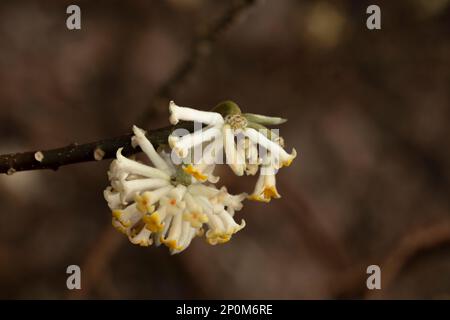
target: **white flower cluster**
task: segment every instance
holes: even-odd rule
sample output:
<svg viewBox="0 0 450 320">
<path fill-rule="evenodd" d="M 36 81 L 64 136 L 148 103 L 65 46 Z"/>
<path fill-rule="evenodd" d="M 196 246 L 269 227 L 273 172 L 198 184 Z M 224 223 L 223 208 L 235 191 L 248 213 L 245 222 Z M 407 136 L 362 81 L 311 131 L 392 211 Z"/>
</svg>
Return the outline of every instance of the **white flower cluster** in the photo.
<svg viewBox="0 0 450 320">
<path fill-rule="evenodd" d="M 181 120 L 199 122 L 207 127 L 178 138 L 175 134 L 169 135 L 168 142 L 173 154 L 167 153 L 163 150 L 157 152 L 146 136 L 144 131 L 137 127 L 133 127 L 132 145 L 141 149 L 152 163 L 147 164 L 122 156 L 122 149 L 117 150 L 117 158 L 111 164 L 108 174 L 111 185 L 106 188 L 104 195 L 112 212 L 112 225 L 126 235 L 132 243 L 144 246 L 165 244 L 173 255 L 187 248 L 195 236 L 205 236 L 207 242 L 213 245 L 229 241 L 231 237 L 245 226 L 244 219 L 238 224 L 234 219 L 234 212 L 242 209 L 242 202 L 245 198 L 267 202 L 272 198 L 279 198 L 275 183 L 275 172 L 283 166 L 289 165 L 296 156 L 295 148 L 290 155 L 283 149 L 281 137 L 270 133 L 264 125 L 284 123 L 283 119 L 250 114 L 241 114 L 239 108 L 233 102 L 226 102 L 216 107 L 216 112 L 206 112 L 178 106 L 170 102 L 170 122 L 175 125 Z M 230 195 L 225 187 L 219 189 L 214 185 L 219 179 L 213 173 L 219 154 L 223 149 L 227 163 L 236 175 L 240 176 L 244 174 L 254 175 L 260 168 L 260 175 L 253 193 L 249 196 L 244 193 L 236 195 Z M 203 147 L 199 161 L 192 161 L 192 153 L 195 147 Z M 178 165 L 173 160 L 174 154 L 184 162 Z"/>
</svg>

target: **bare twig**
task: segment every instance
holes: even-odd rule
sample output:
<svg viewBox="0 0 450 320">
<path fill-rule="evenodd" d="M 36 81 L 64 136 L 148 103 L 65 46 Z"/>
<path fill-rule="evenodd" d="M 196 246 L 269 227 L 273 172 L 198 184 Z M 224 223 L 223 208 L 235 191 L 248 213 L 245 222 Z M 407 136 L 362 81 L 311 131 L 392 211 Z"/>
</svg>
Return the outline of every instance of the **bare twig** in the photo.
<svg viewBox="0 0 450 320">
<path fill-rule="evenodd" d="M 60 148 L 42 151 L 38 150 L 29 152 L 0 155 L 0 173 L 12 174 L 17 171 L 48 169 L 56 170 L 60 167 L 66 165 L 97 160 L 110 159 L 114 157 L 118 148 L 123 148 L 123 154 L 126 156 L 137 153 L 141 151 L 139 147 L 133 148 L 131 144 L 132 133 L 121 136 L 102 140 L 95 142 L 84 144 L 73 144 Z M 167 144 L 167 138 L 174 129 L 179 128 L 183 128 L 192 131 L 193 127 L 192 123 L 181 122 L 176 126 L 171 126 L 147 132 L 147 136 L 155 147 L 162 145 Z"/>
<path fill-rule="evenodd" d="M 186 78 L 186 77 L 196 66 L 202 57 L 205 56 L 217 39 L 218 36 L 225 30 L 232 25 L 245 10 L 255 4 L 257 0 L 236 0 L 238 1 L 233 1 L 231 5 L 221 17 L 220 19 L 213 24 L 194 40 L 190 51 L 184 61 L 171 76 L 159 89 L 154 95 L 149 104 L 150 108 L 146 108 L 145 112 L 136 119 L 136 123 L 145 126 L 154 115 L 155 110 L 153 108 L 158 101 L 167 100 L 170 96 L 173 89 Z"/>
<path fill-rule="evenodd" d="M 334 297 L 341 298 L 354 298 L 358 297 L 371 298 L 380 297 L 393 282 L 399 274 L 412 259 L 416 255 L 421 252 L 435 248 L 446 243 L 450 243 L 450 221 L 441 221 L 429 226 L 425 226 L 413 231 L 408 231 L 385 257 L 380 259 L 372 258 L 363 263 L 358 264 L 339 274 L 338 281 L 334 277 L 333 284 L 330 289 Z M 366 280 L 368 276 L 366 273 L 366 267 L 374 263 L 380 266 L 382 273 L 382 290 L 368 290 L 366 286 Z"/>
<path fill-rule="evenodd" d="M 381 265 L 382 275 L 382 286 L 384 291 L 391 285 L 394 280 L 412 258 L 421 252 L 435 248 L 445 243 L 450 243 L 450 221 L 443 221 L 430 226 L 425 227 L 414 232 L 408 232 L 399 242 L 395 247 L 387 256 Z M 365 297 L 368 298 L 379 297 L 383 292 L 375 290 L 377 292 L 366 291 Z"/>
</svg>

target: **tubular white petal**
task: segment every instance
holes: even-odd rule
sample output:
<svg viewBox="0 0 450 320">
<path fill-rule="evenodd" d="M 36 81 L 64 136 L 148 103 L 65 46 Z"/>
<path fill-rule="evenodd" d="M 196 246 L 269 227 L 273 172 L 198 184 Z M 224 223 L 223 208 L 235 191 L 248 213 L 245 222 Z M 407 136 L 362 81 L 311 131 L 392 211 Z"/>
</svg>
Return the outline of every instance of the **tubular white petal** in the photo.
<svg viewBox="0 0 450 320">
<path fill-rule="evenodd" d="M 164 179 L 156 179 L 149 178 L 145 179 L 140 179 L 128 181 L 122 181 L 123 189 L 123 199 L 126 203 L 133 198 L 135 194 L 141 192 L 164 187 L 169 185 L 171 183 Z"/>
<path fill-rule="evenodd" d="M 143 214 L 138 210 L 136 204 L 132 204 L 122 210 L 118 209 L 113 210 L 112 213 L 113 217 L 117 219 L 124 227 L 130 227 L 137 223 L 142 217 Z"/>
<path fill-rule="evenodd" d="M 124 227 L 123 224 L 114 217 L 112 217 L 112 225 L 115 229 L 124 234 L 128 236 L 130 233 L 131 227 Z"/>
<path fill-rule="evenodd" d="M 203 209 L 202 205 L 198 201 L 197 197 L 194 198 L 188 191 L 185 196 L 186 205 L 186 209 L 183 214 L 183 218 L 184 220 L 189 222 L 191 226 L 195 228 L 199 228 L 202 227 L 203 223 L 207 222 L 208 220 L 207 215 L 203 213 Z"/>
<path fill-rule="evenodd" d="M 167 214 L 167 207 L 163 206 L 160 206 L 157 211 L 159 214 L 160 219 L 163 224 L 165 223 L 164 221 L 166 220 Z"/>
<path fill-rule="evenodd" d="M 168 141 L 169 145 L 172 150 L 178 157 L 183 158 L 187 157 L 189 150 L 190 149 L 183 147 L 185 146 L 179 146 L 180 137 L 179 137 L 172 135 L 168 137 Z"/>
<path fill-rule="evenodd" d="M 201 184 L 190 184 L 192 185 L 188 186 L 188 190 L 191 195 L 202 196 L 209 198 L 216 196 L 220 191 L 217 188 L 208 186 Z"/>
<path fill-rule="evenodd" d="M 104 197 L 107 202 L 110 209 L 114 209 L 119 208 L 121 204 L 120 193 L 118 192 L 112 191 L 112 189 L 111 187 L 107 187 L 104 191 Z"/>
<path fill-rule="evenodd" d="M 257 144 L 252 141 L 249 139 L 247 139 L 247 146 L 246 144 L 247 150 L 247 155 L 248 163 L 251 164 L 259 164 L 258 157 L 258 151 Z"/>
<path fill-rule="evenodd" d="M 170 228 L 173 218 L 173 216 L 169 215 L 164 219 L 164 226 L 162 231 L 157 233 L 154 233 L 153 235 L 153 239 L 156 246 L 160 246 L 162 244 L 161 239 L 166 237 L 167 233 Z"/>
<path fill-rule="evenodd" d="M 224 225 L 225 230 L 223 231 L 227 234 L 233 234 L 245 227 L 245 220 L 241 220 L 241 224 L 237 224 L 234 220 L 231 215 L 230 215 L 224 210 L 223 210 L 218 213 L 218 216 L 221 218 Z"/>
<path fill-rule="evenodd" d="M 199 122 L 210 125 L 216 125 L 221 124 L 225 121 L 219 113 L 213 112 L 200 111 L 195 109 L 185 107 L 177 106 L 174 101 L 170 101 L 169 107 L 170 115 L 169 121 L 173 125 L 177 124 L 180 120 L 189 121 L 194 121 Z"/>
<path fill-rule="evenodd" d="M 181 200 L 182 199 L 184 195 L 187 190 L 187 187 L 183 185 L 177 185 L 176 188 L 170 193 L 173 194 L 177 199 Z"/>
<path fill-rule="evenodd" d="M 275 176 L 276 170 L 272 161 L 271 163 L 271 156 L 272 155 L 268 154 L 263 161 L 268 164 L 265 165 L 261 168 L 259 177 L 253 193 L 249 197 L 250 200 L 260 201 L 265 202 L 269 202 L 272 198 L 276 198 L 276 199 L 281 197 L 276 188 L 276 181 Z"/>
<path fill-rule="evenodd" d="M 204 196 L 196 196 L 197 203 L 199 203 L 202 207 L 204 213 L 207 214 L 208 218 L 213 212 L 213 208 L 212 205 L 208 199 Z"/>
<path fill-rule="evenodd" d="M 141 196 L 146 203 L 146 205 L 152 205 L 159 201 L 161 197 L 162 197 L 175 188 L 171 185 L 170 185 L 151 191 L 145 191 Z"/>
<path fill-rule="evenodd" d="M 176 250 L 181 250 L 181 248 L 179 245 L 179 240 L 181 235 L 183 223 L 181 214 L 177 214 L 179 215 L 175 215 L 170 226 L 167 237 L 161 237 L 160 240 L 164 244 L 171 249 Z"/>
<path fill-rule="evenodd" d="M 240 134 L 236 136 L 237 139 L 236 148 L 237 164 L 241 166 L 242 168 L 242 170 L 243 172 L 246 166 L 245 151 L 245 140 L 243 135 L 241 134 Z"/>
<path fill-rule="evenodd" d="M 224 202 L 229 195 L 225 187 L 222 187 L 219 191 L 214 197 L 210 197 L 209 200 L 212 205 L 216 213 L 216 208 L 219 207 L 220 207 L 220 211 L 223 207 L 224 206 Z"/>
<path fill-rule="evenodd" d="M 245 227 L 245 222 L 246 221 L 242 220 L 239 226 L 234 220 L 225 210 L 221 210 L 217 214 L 213 214 L 209 216 L 211 223 L 211 228 L 207 231 L 206 236 L 208 242 L 213 245 L 220 243 L 224 243 L 230 240 L 232 235 L 240 230 Z"/>
<path fill-rule="evenodd" d="M 109 180 L 125 178 L 130 174 L 118 166 L 119 160 L 116 159 L 112 161 L 111 164 L 107 173 L 108 177 Z"/>
<path fill-rule="evenodd" d="M 192 196 L 189 192 L 187 192 L 184 197 L 184 199 L 186 202 L 187 209 L 192 212 L 192 211 L 196 211 L 200 212 L 202 211 L 201 207 L 197 204 Z"/>
<path fill-rule="evenodd" d="M 172 161 L 171 157 L 171 153 L 165 152 L 166 151 L 162 151 L 159 153 L 161 157 L 166 163 L 168 167 L 171 174 L 173 174 L 177 171 L 176 170 L 174 163 Z"/>
<path fill-rule="evenodd" d="M 247 164 L 245 170 L 246 175 L 250 175 L 252 176 L 256 174 L 259 168 L 259 165 L 255 165 Z"/>
<path fill-rule="evenodd" d="M 148 246 L 152 244 L 151 233 L 152 232 L 145 228 L 142 228 L 140 232 L 136 235 L 133 237 L 134 236 L 129 236 L 129 240 L 134 244 L 137 244 L 141 246 Z"/>
<path fill-rule="evenodd" d="M 288 154 L 279 144 L 269 139 L 265 136 L 259 132 L 254 129 L 250 128 L 246 128 L 243 133 L 250 138 L 253 142 L 258 144 L 270 151 L 273 156 L 280 159 L 281 165 L 286 166 L 290 165 L 290 164 L 297 154 L 295 149 L 293 147 L 292 153 Z"/>
<path fill-rule="evenodd" d="M 208 181 L 212 183 L 217 183 L 220 178 L 213 175 L 214 168 L 216 163 L 222 163 L 222 159 L 218 159 L 223 148 L 223 137 L 217 137 L 204 148 L 202 154 L 201 159 L 197 162 L 194 161 L 195 164 L 189 164 L 183 168 L 185 172 L 193 176 L 196 180 L 201 182 Z"/>
<path fill-rule="evenodd" d="M 182 158 L 187 156 L 189 149 L 193 148 L 199 145 L 212 139 L 217 138 L 221 134 L 220 130 L 216 127 L 207 127 L 207 128 L 196 131 L 190 134 L 185 135 L 181 137 L 171 136 L 169 138 L 169 145 L 174 149 L 178 156 L 182 157 Z"/>
<path fill-rule="evenodd" d="M 223 126 L 224 147 L 226 156 L 227 165 L 228 164 L 236 175 L 242 176 L 244 172 L 244 159 L 238 157 L 241 155 L 237 152 L 235 143 L 234 139 L 234 135 L 229 125 L 227 124 Z"/>
<path fill-rule="evenodd" d="M 166 240 L 171 240 L 169 239 L 176 240 L 177 240 L 181 234 L 183 221 L 182 220 L 182 216 L 180 215 L 176 215 L 173 220 L 171 226 L 169 230 L 168 237 L 167 235 Z"/>
<path fill-rule="evenodd" d="M 265 177 L 262 171 L 263 170 L 261 170 L 253 192 L 248 198 L 251 200 L 263 202 L 268 202 L 267 199 L 266 199 L 261 196 L 263 193 L 264 189 L 264 185 Z"/>
<path fill-rule="evenodd" d="M 167 206 L 167 214 L 170 215 L 174 216 L 182 214 L 183 211 L 185 210 L 186 204 L 184 201 L 178 201 L 177 204 L 173 205 Z"/>
<path fill-rule="evenodd" d="M 207 181 L 214 184 L 218 182 L 220 179 L 220 177 L 218 176 L 214 176 L 213 171 L 214 173 L 215 165 L 216 164 L 211 164 L 213 165 L 207 165 L 204 169 L 203 167 L 203 171 L 207 177 Z"/>
<path fill-rule="evenodd" d="M 160 170 L 124 157 L 121 152 L 123 148 L 119 148 L 116 154 L 117 160 L 116 165 L 118 170 L 121 170 L 130 174 L 135 174 L 151 178 L 158 178 L 163 179 L 170 180 L 170 176 L 166 173 Z"/>
<path fill-rule="evenodd" d="M 208 220 L 207 224 L 209 225 L 209 229 L 207 233 L 209 232 L 211 233 L 215 232 L 220 232 L 220 233 L 224 231 L 225 227 L 223 222 L 217 214 L 213 213 L 207 212 Z"/>
<path fill-rule="evenodd" d="M 182 245 L 186 248 L 189 246 L 192 240 L 196 235 L 198 229 L 197 229 L 190 227 L 189 233 L 188 235 L 184 241 Z"/>
<path fill-rule="evenodd" d="M 190 234 L 191 226 L 189 222 L 183 221 L 182 227 L 182 231 L 178 243 L 179 241 L 179 246 L 183 248 L 184 250 L 184 246 L 188 240 L 188 238 Z"/>
<path fill-rule="evenodd" d="M 171 206 L 176 205 L 178 206 L 176 207 L 183 208 L 182 204 L 182 200 L 186 192 L 187 189 L 188 188 L 182 185 L 178 185 L 170 191 L 164 199 L 161 199 L 161 205 L 168 205 L 166 206 L 173 205 Z"/>
<path fill-rule="evenodd" d="M 238 211 L 242 209 L 243 206 L 242 201 L 246 199 L 248 195 L 245 193 L 240 193 L 242 194 L 234 195 L 228 195 L 224 201 L 224 205 L 228 207 L 229 208 L 233 209 L 233 213 L 234 215 L 234 210 Z"/>
<path fill-rule="evenodd" d="M 207 165 L 219 164 L 223 164 L 223 151 L 224 143 L 223 132 L 219 132 L 221 136 L 218 136 L 205 148 L 203 156 L 201 162 Z"/>
<path fill-rule="evenodd" d="M 192 239 L 195 235 L 195 233 L 196 229 L 191 227 L 189 223 L 187 222 L 183 222 L 182 231 L 180 238 L 178 242 L 179 244 L 178 248 L 172 249 L 170 249 L 171 254 L 177 254 L 185 250 L 189 245 Z"/>
<path fill-rule="evenodd" d="M 151 142 L 147 139 L 145 135 L 145 131 L 144 131 L 136 126 L 133 126 L 134 138 L 136 142 L 142 150 L 147 156 L 156 168 L 162 171 L 167 172 L 170 170 L 166 162 L 162 159 L 160 155 L 158 155 Z"/>
<path fill-rule="evenodd" d="M 263 192 L 265 198 L 276 198 L 276 199 L 281 197 L 276 188 L 276 179 L 275 177 L 276 173 L 276 169 L 272 163 L 269 164 L 262 169 L 262 174 L 264 174 L 264 188 Z"/>
</svg>

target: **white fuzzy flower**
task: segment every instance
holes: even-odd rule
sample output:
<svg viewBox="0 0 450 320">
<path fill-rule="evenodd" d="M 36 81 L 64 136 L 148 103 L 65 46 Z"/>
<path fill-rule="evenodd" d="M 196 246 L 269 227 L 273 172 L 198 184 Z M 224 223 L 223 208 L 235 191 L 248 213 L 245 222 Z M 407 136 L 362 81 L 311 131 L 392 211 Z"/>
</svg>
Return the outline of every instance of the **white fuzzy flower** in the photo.
<svg viewBox="0 0 450 320">
<path fill-rule="evenodd" d="M 170 121 L 174 126 L 179 120 L 201 122 L 205 127 L 190 134 L 179 137 L 172 134 L 169 138 L 169 144 L 178 157 L 192 161 L 192 155 L 194 149 L 199 146 L 205 147 L 200 160 L 184 166 L 184 170 L 200 181 L 211 180 L 209 173 L 217 161 L 217 154 L 224 149 L 226 161 L 236 175 L 240 176 L 244 174 L 255 175 L 264 157 L 266 164 L 262 166 L 261 174 L 254 193 L 251 199 L 265 201 L 274 197 L 278 199 L 279 195 L 275 188 L 275 171 L 284 166 L 289 166 L 297 154 L 294 148 L 290 154 L 283 149 L 280 139 L 261 124 L 278 124 L 284 122 L 284 119 L 252 114 L 241 114 L 236 105 L 236 109 L 225 116 L 218 112 L 207 112 L 179 106 L 172 101 L 169 106 L 170 112 Z M 215 176 L 213 181 L 218 181 Z M 261 193 L 265 196 L 256 195 Z M 271 135 L 274 139 L 270 139 Z"/>
<path fill-rule="evenodd" d="M 117 159 L 112 162 L 108 174 L 111 184 L 105 191 L 104 195 L 112 212 L 112 225 L 128 236 L 132 243 L 144 246 L 164 244 L 169 247 L 172 254 L 179 253 L 188 247 L 194 237 L 202 234 L 207 228 L 206 239 L 211 244 L 222 243 L 228 241 L 232 235 L 245 226 L 245 220 L 238 225 L 233 218 L 235 211 L 241 209 L 246 194 L 230 195 L 225 188 L 219 189 L 213 186 L 206 186 L 187 174 L 172 163 L 165 152 L 157 153 L 152 145 L 145 135 L 144 131 L 134 126 L 133 145 L 139 146 L 153 164 L 152 166 L 129 159 L 122 155 L 122 149 L 117 150 Z"/>
</svg>

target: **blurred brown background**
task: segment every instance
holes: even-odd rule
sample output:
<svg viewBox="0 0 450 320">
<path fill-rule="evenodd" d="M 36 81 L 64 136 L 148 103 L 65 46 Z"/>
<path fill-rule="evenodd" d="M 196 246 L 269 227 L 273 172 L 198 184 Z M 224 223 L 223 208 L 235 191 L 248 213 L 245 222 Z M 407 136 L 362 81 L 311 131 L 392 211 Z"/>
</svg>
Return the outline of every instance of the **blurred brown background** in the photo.
<svg viewBox="0 0 450 320">
<path fill-rule="evenodd" d="M 293 1 L 257 1 L 228 21 L 223 32 L 212 32 L 216 23 L 244 1 L 182 0 L 158 1 L 0 1 L 0 153 L 60 147 L 73 142 L 86 142 L 129 132 L 132 124 L 139 123 L 149 129 L 168 125 L 168 99 L 173 99 L 180 105 L 209 109 L 223 99 L 233 99 L 246 111 L 286 117 L 290 121 L 280 128 L 289 149 L 294 146 L 300 154 L 291 167 L 281 170 L 277 177 L 282 198 L 269 204 L 247 203 L 237 217 L 246 219 L 248 225 L 226 244 L 213 247 L 198 238 L 182 255 L 170 256 L 165 248 L 143 248 L 134 246 L 110 226 L 110 213 L 101 193 L 108 183 L 106 173 L 109 161 L 62 167 L 58 172 L 44 171 L 0 175 L 0 298 L 349 298 L 450 298 L 449 108 L 450 98 L 450 0 L 368 1 Z M 371 293 L 365 289 L 366 267 L 371 264 L 381 265 L 383 290 Z M 251 191 L 256 178 L 236 179 L 224 168 L 222 181 L 232 192 Z M 71 264 L 81 265 L 83 290 L 74 293 L 66 289 L 66 267 Z M 78 4 L 82 12 L 82 30 L 69 32 L 65 25 L 67 5 Z M 369 31 L 366 27 L 366 7 L 377 3 L 382 9 L 382 31 Z M 176 70 L 187 65 L 185 74 Z"/>
</svg>

